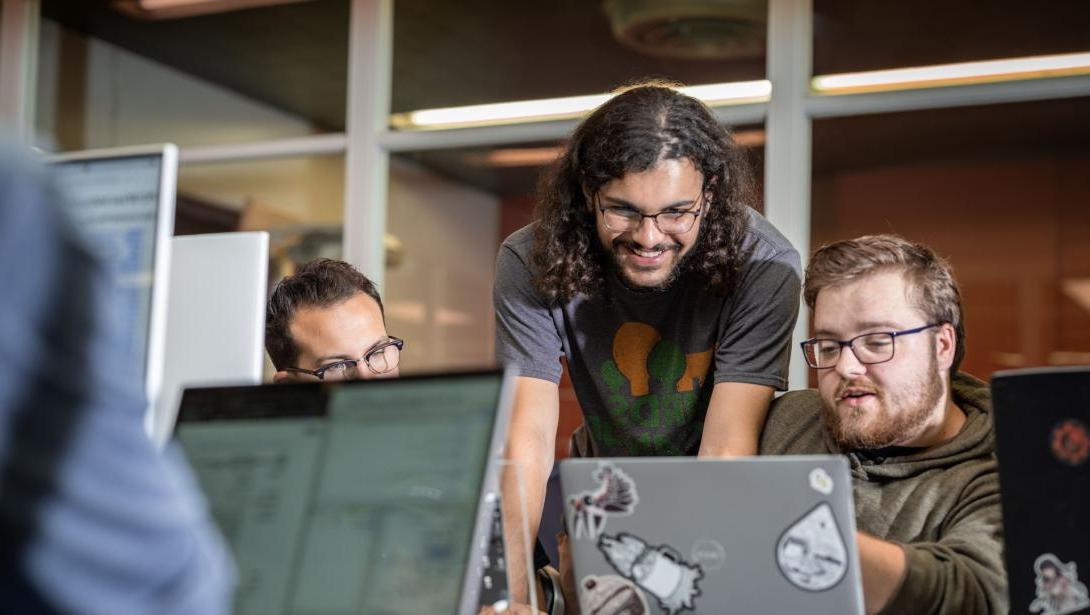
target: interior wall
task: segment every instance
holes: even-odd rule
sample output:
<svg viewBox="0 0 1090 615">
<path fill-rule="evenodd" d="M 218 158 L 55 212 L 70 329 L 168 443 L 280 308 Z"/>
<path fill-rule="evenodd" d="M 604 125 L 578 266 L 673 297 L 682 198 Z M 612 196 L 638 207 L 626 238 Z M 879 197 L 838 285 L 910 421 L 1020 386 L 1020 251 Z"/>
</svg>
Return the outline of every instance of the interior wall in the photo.
<svg viewBox="0 0 1090 615">
<path fill-rule="evenodd" d="M 999 369 L 1090 362 L 1090 215 L 1085 204 L 1090 201 L 1090 159 L 1044 156 L 1032 159 L 947 162 L 837 172 L 815 178 L 813 217 L 813 246 L 870 233 L 893 232 L 928 245 L 950 260 L 962 290 L 967 336 L 964 370 L 986 378 Z"/>
<path fill-rule="evenodd" d="M 494 322 L 491 293 L 499 227 L 499 199 L 492 195 L 445 178 L 410 162 L 393 157 L 390 166 L 389 199 L 387 230 L 400 244 L 396 260 L 387 263 L 385 288 L 381 289 L 389 333 L 407 340 L 402 357 L 402 372 L 465 368 L 494 365 Z"/>
</svg>

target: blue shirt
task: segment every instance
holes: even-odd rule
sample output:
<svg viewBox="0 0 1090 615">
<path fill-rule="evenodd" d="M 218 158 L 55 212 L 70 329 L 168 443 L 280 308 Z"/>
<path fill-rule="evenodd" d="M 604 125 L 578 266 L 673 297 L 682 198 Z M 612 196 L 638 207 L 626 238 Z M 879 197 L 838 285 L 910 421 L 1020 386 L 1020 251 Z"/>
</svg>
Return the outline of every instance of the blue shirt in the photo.
<svg viewBox="0 0 1090 615">
<path fill-rule="evenodd" d="M 11 151 L 0 151 L 0 606 L 6 612 L 63 612 L 118 615 L 133 614 L 228 613 L 235 570 L 192 477 L 177 451 L 158 452 L 142 431 L 145 403 L 139 378 L 118 366 L 127 365 L 107 314 L 112 309 L 111 283 L 59 206 L 59 195 L 45 179 L 42 169 L 22 164 Z"/>
</svg>

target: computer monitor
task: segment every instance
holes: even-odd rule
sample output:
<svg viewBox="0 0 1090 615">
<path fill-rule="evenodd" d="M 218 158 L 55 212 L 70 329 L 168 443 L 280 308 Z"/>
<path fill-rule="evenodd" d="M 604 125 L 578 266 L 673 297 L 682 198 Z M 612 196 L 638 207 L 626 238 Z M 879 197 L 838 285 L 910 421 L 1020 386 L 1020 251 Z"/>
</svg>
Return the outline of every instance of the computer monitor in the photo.
<svg viewBox="0 0 1090 615">
<path fill-rule="evenodd" d="M 162 388 L 155 411 L 148 414 L 148 431 L 159 445 L 165 444 L 172 432 L 182 391 L 186 386 L 249 385 L 261 383 L 264 364 L 264 332 L 268 267 L 269 234 L 265 232 L 235 232 L 172 237 L 172 252 Z"/>
<path fill-rule="evenodd" d="M 119 299 L 115 304 L 118 329 L 129 352 L 130 364 L 122 367 L 143 380 L 150 408 L 154 407 L 162 377 L 170 256 L 170 239 L 173 229 L 178 153 L 175 145 L 161 145 L 82 151 L 48 158 L 55 176 L 65 196 L 75 223 L 113 274 Z"/>
<path fill-rule="evenodd" d="M 294 613 L 476 613 L 498 481 L 496 464 L 506 439 L 513 375 L 495 370 L 338 383 L 187 389 L 183 396 L 176 432 L 237 561 L 240 579 L 233 611 L 239 615 L 271 615 Z"/>
</svg>

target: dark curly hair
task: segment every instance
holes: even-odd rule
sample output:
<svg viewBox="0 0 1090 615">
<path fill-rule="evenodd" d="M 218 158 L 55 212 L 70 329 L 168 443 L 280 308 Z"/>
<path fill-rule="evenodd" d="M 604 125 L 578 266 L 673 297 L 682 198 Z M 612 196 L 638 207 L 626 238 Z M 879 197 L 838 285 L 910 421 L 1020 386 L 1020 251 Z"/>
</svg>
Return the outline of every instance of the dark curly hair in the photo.
<svg viewBox="0 0 1090 615">
<path fill-rule="evenodd" d="M 281 279 L 274 289 L 267 304 L 265 332 L 265 347 L 277 371 L 295 365 L 299 352 L 290 332 L 290 325 L 296 313 L 301 309 L 313 307 L 328 307 L 350 299 L 359 293 L 364 293 L 375 301 L 384 317 L 384 310 L 381 298 L 374 284 L 351 265 L 343 261 L 325 258 L 320 258 L 301 265 L 293 275 Z"/>
<path fill-rule="evenodd" d="M 745 256 L 741 247 L 746 225 L 746 207 L 751 201 L 753 192 L 752 177 L 745 155 L 707 106 L 666 83 L 653 82 L 628 87 L 595 110 L 574 131 L 563 154 L 543 176 L 537 191 L 536 226 L 531 260 L 536 288 L 551 301 L 566 301 L 580 294 L 591 296 L 605 288 L 604 277 L 610 263 L 597 237 L 595 214 L 585 195 L 593 197 L 606 183 L 632 172 L 643 172 L 668 159 L 688 159 L 702 173 L 707 201 L 696 245 L 690 257 L 683 262 L 684 272 L 698 275 L 710 291 L 725 295 L 733 291 Z"/>
</svg>

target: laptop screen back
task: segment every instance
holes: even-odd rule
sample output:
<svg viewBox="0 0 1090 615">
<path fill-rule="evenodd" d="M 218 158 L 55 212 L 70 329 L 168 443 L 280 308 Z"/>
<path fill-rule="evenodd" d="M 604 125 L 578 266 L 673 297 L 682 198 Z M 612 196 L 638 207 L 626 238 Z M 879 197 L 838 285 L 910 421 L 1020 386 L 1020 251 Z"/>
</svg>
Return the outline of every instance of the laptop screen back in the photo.
<svg viewBox="0 0 1090 615">
<path fill-rule="evenodd" d="M 241 614 L 311 613 L 453 613 L 463 601 L 474 534 L 482 528 L 482 490 L 491 482 L 489 461 L 498 451 L 497 408 L 501 407 L 502 374 L 491 372 L 451 376 L 417 377 L 326 386 L 306 385 L 189 389 L 183 397 L 177 435 L 210 502 L 212 510 L 234 552 L 241 575 L 234 612 Z"/>
</svg>

